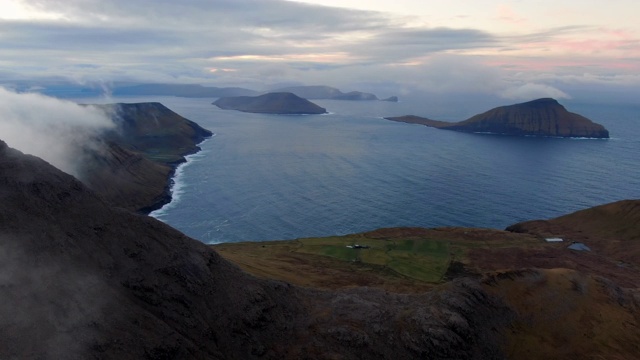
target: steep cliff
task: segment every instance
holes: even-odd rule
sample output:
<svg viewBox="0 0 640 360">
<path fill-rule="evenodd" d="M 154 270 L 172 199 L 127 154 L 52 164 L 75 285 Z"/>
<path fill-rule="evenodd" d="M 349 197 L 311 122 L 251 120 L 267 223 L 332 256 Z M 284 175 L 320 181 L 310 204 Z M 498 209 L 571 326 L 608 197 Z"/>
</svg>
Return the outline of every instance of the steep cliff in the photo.
<svg viewBox="0 0 640 360">
<path fill-rule="evenodd" d="M 133 104 L 116 104 L 100 105 L 113 119 L 117 129 L 104 133 L 95 141 L 104 145 L 98 148 L 88 148 L 83 159 L 83 172 L 80 177 L 83 182 L 100 194 L 111 203 L 132 210 L 148 212 L 160 207 L 170 201 L 170 179 L 177 165 L 185 161 L 184 156 L 197 152 L 200 148 L 196 145 L 213 134 L 195 123 L 184 118 L 159 103 L 137 103 Z"/>
</svg>

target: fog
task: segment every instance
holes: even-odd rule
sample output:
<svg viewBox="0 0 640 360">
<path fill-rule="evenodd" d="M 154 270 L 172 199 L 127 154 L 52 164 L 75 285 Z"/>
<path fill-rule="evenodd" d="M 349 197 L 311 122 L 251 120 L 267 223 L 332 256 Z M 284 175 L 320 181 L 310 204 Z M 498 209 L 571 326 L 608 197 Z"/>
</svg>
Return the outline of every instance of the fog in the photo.
<svg viewBox="0 0 640 360">
<path fill-rule="evenodd" d="M 92 139 L 101 132 L 115 126 L 108 114 L 101 110 L 92 106 L 82 106 L 75 103 L 32 93 L 17 93 L 0 87 L 0 107 L 3 111 L 0 120 L 0 139 L 4 140 L 8 145 L 25 153 L 40 157 L 56 167 L 70 174 L 77 176 L 80 172 L 84 150 L 89 149 L 98 150 L 99 143 Z"/>
</svg>

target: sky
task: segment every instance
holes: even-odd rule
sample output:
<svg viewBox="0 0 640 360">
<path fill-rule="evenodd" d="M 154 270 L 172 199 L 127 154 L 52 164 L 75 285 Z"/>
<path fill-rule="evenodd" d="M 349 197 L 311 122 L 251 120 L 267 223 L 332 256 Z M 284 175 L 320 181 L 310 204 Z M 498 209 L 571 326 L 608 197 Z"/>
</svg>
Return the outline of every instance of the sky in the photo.
<svg viewBox="0 0 640 360">
<path fill-rule="evenodd" d="M 284 85 L 330 85 L 346 90 L 370 91 L 384 96 L 409 94 L 415 92 L 441 94 L 484 94 L 509 99 L 530 99 L 535 97 L 578 98 L 588 93 L 604 96 L 626 94 L 632 98 L 640 93 L 640 22 L 636 18 L 640 11 L 638 0 L 518 0 L 403 0 L 385 1 L 327 0 L 290 1 L 279 0 L 0 0 L 0 82 L 8 86 L 14 81 L 30 79 L 64 79 L 80 84 L 102 84 L 107 87 L 120 81 L 202 84 L 212 86 L 239 86 L 262 90 Z"/>
</svg>

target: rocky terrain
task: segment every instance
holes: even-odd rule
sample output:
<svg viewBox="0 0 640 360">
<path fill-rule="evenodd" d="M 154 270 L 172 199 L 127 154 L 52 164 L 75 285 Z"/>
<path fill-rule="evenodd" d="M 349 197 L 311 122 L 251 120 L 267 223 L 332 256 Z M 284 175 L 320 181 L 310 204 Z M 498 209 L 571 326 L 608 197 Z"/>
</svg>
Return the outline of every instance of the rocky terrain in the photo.
<svg viewBox="0 0 640 360">
<path fill-rule="evenodd" d="M 568 111 L 554 99 L 544 98 L 513 105 L 498 107 L 460 122 L 453 123 L 429 119 L 411 115 L 396 117 L 387 117 L 386 119 L 395 121 L 420 124 L 441 129 L 477 133 L 490 133 L 523 136 L 585 137 L 590 138 L 609 138 L 609 132 L 602 126 L 582 116 Z"/>
<path fill-rule="evenodd" d="M 100 149 L 86 149 L 86 156 L 82 159 L 84 172 L 80 175 L 81 180 L 110 203 L 127 209 L 146 213 L 160 207 L 170 201 L 170 182 L 177 165 L 185 161 L 184 156 L 199 151 L 198 144 L 213 133 L 184 118 L 159 103 L 137 103 L 135 104 L 119 104 L 99 105 L 111 116 L 117 125 L 116 129 L 103 134 L 95 141 L 105 144 Z"/>
<path fill-rule="evenodd" d="M 297 115 L 312 114 L 325 114 L 327 110 L 315 104 L 290 92 L 275 92 L 253 97 L 249 96 L 228 97 L 220 98 L 212 103 L 222 109 L 254 113 L 281 114 Z"/>
</svg>

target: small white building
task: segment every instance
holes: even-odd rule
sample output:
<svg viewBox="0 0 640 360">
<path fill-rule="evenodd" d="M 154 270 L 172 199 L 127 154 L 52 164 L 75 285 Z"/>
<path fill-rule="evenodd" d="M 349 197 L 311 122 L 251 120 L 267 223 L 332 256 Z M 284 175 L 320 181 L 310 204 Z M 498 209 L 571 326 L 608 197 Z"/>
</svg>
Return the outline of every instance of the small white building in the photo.
<svg viewBox="0 0 640 360">
<path fill-rule="evenodd" d="M 562 238 L 554 237 L 552 238 L 545 238 L 545 241 L 548 242 L 563 242 L 563 239 Z"/>
</svg>

